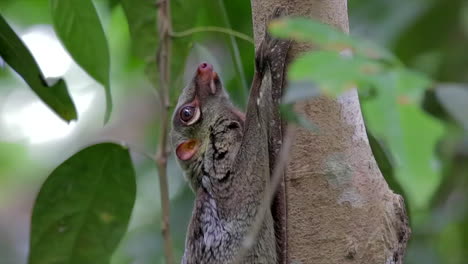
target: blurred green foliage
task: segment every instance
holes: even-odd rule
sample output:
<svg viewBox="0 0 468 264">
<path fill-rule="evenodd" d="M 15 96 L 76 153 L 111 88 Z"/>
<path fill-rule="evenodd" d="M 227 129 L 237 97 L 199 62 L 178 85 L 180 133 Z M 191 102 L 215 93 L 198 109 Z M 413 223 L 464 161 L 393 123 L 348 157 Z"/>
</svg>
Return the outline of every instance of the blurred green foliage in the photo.
<svg viewBox="0 0 468 264">
<path fill-rule="evenodd" d="M 466 180 L 468 179 L 468 150 L 465 143 L 468 138 L 468 131 L 459 123 L 453 124 L 454 114 L 446 114 L 449 108 L 455 107 L 456 100 L 442 100 L 433 96 L 433 91 L 445 88 L 439 82 L 467 82 L 468 53 L 465 51 L 468 44 L 468 35 L 466 30 L 467 2 L 462 0 L 446 1 L 433 0 L 403 1 L 379 1 L 352 1 L 349 6 L 351 34 L 368 37 L 382 44 L 395 53 L 400 60 L 411 68 L 427 74 L 434 82 L 433 87 L 426 87 L 426 91 L 417 92 L 417 104 L 409 104 L 388 99 L 396 96 L 391 94 L 392 89 L 388 89 L 386 94 L 377 95 L 376 100 L 365 100 L 362 105 L 368 128 L 387 145 L 395 159 L 396 177 L 407 193 L 406 199 L 412 214 L 411 223 L 413 233 L 407 253 L 406 263 L 465 263 L 468 256 L 467 230 L 468 216 Z M 457 115 L 468 116 L 468 101 L 457 106 Z M 465 94 L 468 89 L 466 85 L 460 84 Z"/>
<path fill-rule="evenodd" d="M 348 2 L 352 39 L 326 26 L 301 22 L 289 25 L 288 30 L 303 30 L 303 35 L 295 35 L 298 39 L 317 42 L 325 51 L 307 55 L 290 68 L 296 94 L 289 94 L 289 99 L 316 95 L 321 89 L 335 95 L 349 87 L 349 83 L 359 84 L 361 103 L 371 145 L 382 172 L 393 190 L 404 194 L 410 213 L 413 233 L 407 253 L 406 263 L 465 263 L 468 256 L 468 114 L 467 85 L 462 83 L 468 81 L 468 2 L 461 0 L 393 0 L 363 0 Z M 115 102 L 111 121 L 103 129 L 101 112 L 105 101 L 92 102 L 90 109 L 80 114 L 74 134 L 61 141 L 54 140 L 41 144 L 30 144 L 25 137 L 19 138 L 5 132 L 8 124 L 1 117 L 8 115 L 2 106 L 14 90 L 28 91 L 11 69 L 0 70 L 0 182 L 0 235 L 0 262 L 7 264 L 25 263 L 27 254 L 16 249 L 28 238 L 18 237 L 6 220 L 18 206 L 13 200 L 26 200 L 32 205 L 32 195 L 53 169 L 84 146 L 109 139 L 126 142 L 132 151 L 138 189 L 129 229 L 112 258 L 111 263 L 162 263 L 162 242 L 159 230 L 160 219 L 158 186 L 154 163 L 142 157 L 141 152 L 154 153 L 159 128 L 154 85 L 158 77 L 155 58 L 158 46 L 156 18 L 157 8 L 153 1 L 139 0 L 93 0 L 108 43 L 110 67 L 92 63 L 93 59 L 105 64 L 105 50 L 97 53 L 85 67 L 75 55 L 73 50 L 102 44 L 90 42 L 77 45 L 83 37 L 70 31 L 64 37 L 57 28 L 58 35 L 80 66 L 93 77 L 89 67 L 109 72 L 112 96 Z M 241 107 L 245 105 L 248 85 L 252 77 L 254 48 L 251 43 L 218 32 L 202 32 L 174 38 L 172 54 L 171 102 L 175 101 L 185 82 L 193 73 L 194 66 L 202 60 L 208 60 L 215 65 L 235 103 Z M 250 1 L 191 1 L 171 0 L 172 18 L 175 32 L 182 32 L 195 27 L 214 26 L 233 29 L 252 37 Z M 37 24 L 51 25 L 62 12 L 53 9 L 48 0 L 1 0 L 0 12 L 19 35 Z M 168 164 L 171 199 L 171 224 L 177 257 L 182 257 L 185 233 L 191 211 L 193 195 L 185 184 L 173 157 Z M 354 51 L 355 58 L 344 60 L 333 51 L 344 47 L 343 43 Z M 78 86 L 74 75 L 64 75 L 75 102 Z M 76 36 L 73 49 L 66 42 Z M 95 82 L 93 89 L 99 92 L 103 88 Z M 100 34 L 97 28 L 83 32 Z M 316 90 L 306 90 L 313 82 Z M 337 80 L 334 69 L 341 69 Z"/>
</svg>

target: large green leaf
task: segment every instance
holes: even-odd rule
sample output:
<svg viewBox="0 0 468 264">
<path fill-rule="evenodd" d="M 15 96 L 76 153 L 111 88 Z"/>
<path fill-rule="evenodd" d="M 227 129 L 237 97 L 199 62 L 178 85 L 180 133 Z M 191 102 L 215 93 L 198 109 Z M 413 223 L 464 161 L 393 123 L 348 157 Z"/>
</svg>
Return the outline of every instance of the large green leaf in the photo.
<svg viewBox="0 0 468 264">
<path fill-rule="evenodd" d="M 0 14 L 0 57 L 2 57 L 25 81 L 44 103 L 45 103 L 58 115 L 63 119 L 69 121 L 73 120 L 77 118 L 77 113 L 72 100 L 68 92 L 66 84 L 61 78 L 52 85 L 48 85 L 48 81 L 43 76 L 37 64 L 32 55 L 21 40 L 12 29 Z"/>
<path fill-rule="evenodd" d="M 145 65 L 145 71 L 147 76 L 154 86 L 158 86 L 159 75 L 159 71 L 156 60 L 159 47 L 159 37 L 157 27 L 157 18 L 158 8 L 152 1 L 140 0 L 120 0 L 127 19 L 132 40 L 132 45 L 136 56 L 144 61 Z M 182 88 L 184 84 L 181 82 L 186 58 L 190 50 L 193 36 L 189 36 L 178 38 L 173 38 L 171 44 L 170 66 L 171 78 L 170 88 Z M 196 18 L 199 14 L 198 10 L 203 8 L 203 3 L 191 1 L 179 1 L 175 0 L 171 2 L 171 19 L 173 30 L 178 32 L 179 28 L 188 29 L 196 25 Z M 177 97 L 179 90 L 175 89 L 171 89 L 170 94 L 173 99 Z"/>
<path fill-rule="evenodd" d="M 441 179 L 441 169 L 436 165 L 438 161 L 434 153 L 437 141 L 441 135 L 443 130 L 442 125 L 421 110 L 418 103 L 422 96 L 426 82 L 413 75 L 394 71 L 386 74 L 377 80 L 380 89 L 375 98 L 362 103 L 363 114 L 366 118 L 366 124 L 375 136 L 385 141 L 395 159 L 394 168 L 396 178 L 401 185 L 407 196 L 411 209 L 419 209 L 426 208 Z M 408 98 L 402 96 L 403 92 L 412 95 Z"/>
<path fill-rule="evenodd" d="M 112 98 L 110 90 L 110 58 L 107 40 L 96 10 L 91 0 L 50 0 L 53 22 L 55 30 L 60 39 L 75 61 L 92 77 L 104 86 L 106 97 L 106 106 L 105 123 L 110 119 L 112 108 Z"/>
<path fill-rule="evenodd" d="M 370 88 L 378 90 L 387 88 L 379 84 L 389 76 L 397 75 L 399 79 L 405 82 L 408 86 L 401 86 L 397 91 L 403 100 L 411 101 L 418 89 L 425 89 L 431 83 L 428 78 L 418 73 L 405 69 L 392 54 L 376 45 L 366 41 L 352 38 L 346 34 L 328 25 L 304 18 L 284 18 L 271 23 L 270 28 L 271 32 L 280 37 L 291 38 L 300 41 L 312 42 L 322 50 L 316 50 L 305 54 L 293 62 L 288 71 L 288 78 L 293 81 L 300 82 L 315 82 L 322 92 L 336 97 L 345 90 L 357 87 L 363 92 L 374 94 Z"/>
<path fill-rule="evenodd" d="M 119 0 L 126 16 L 131 37 L 132 47 L 134 54 L 145 62 L 146 66 L 146 74 L 153 83 L 156 83 L 157 79 L 156 57 L 156 53 L 158 45 L 158 36 L 156 16 L 157 12 L 157 7 L 153 1 L 139 0 Z"/>
<path fill-rule="evenodd" d="M 383 67 L 378 63 L 372 60 L 361 57 L 353 56 L 345 56 L 333 51 L 318 51 L 308 53 L 294 61 L 290 67 L 288 73 L 288 77 L 293 81 L 306 81 L 318 83 L 320 89 L 325 93 L 335 96 L 341 93 L 345 90 L 359 86 L 364 88 L 364 84 L 372 82 L 373 76 L 383 71 Z"/>
<path fill-rule="evenodd" d="M 430 85 L 430 79 L 419 73 L 398 66 L 394 67 L 383 64 L 376 60 L 364 57 L 344 55 L 333 51 L 313 51 L 304 55 L 293 62 L 288 71 L 288 77 L 293 84 L 315 83 L 321 92 L 332 96 L 336 96 L 348 89 L 358 87 L 361 93 L 374 94 L 375 90 L 378 94 L 383 89 L 396 89 L 399 99 L 408 103 L 414 103 L 418 101 L 420 96 L 420 92 Z M 316 95 L 315 86 L 309 85 L 311 90 L 306 90 L 304 85 L 290 85 L 289 89 L 286 93 L 286 98 L 295 93 L 297 88 L 302 88 L 297 94 L 303 94 L 302 99 L 307 99 L 306 92 L 310 96 Z M 386 82 L 389 77 L 394 78 L 395 76 L 406 85 L 389 88 L 381 84 Z"/>
<path fill-rule="evenodd" d="M 29 264 L 69 264 L 73 263 L 102 264 L 109 263 L 110 257 L 126 231 L 134 203 L 136 190 L 135 174 L 128 150 L 118 145 L 109 143 L 104 143 L 89 147 L 79 152 L 67 160 L 55 169 L 43 185 L 36 200 L 33 211 L 31 232 Z"/>
<path fill-rule="evenodd" d="M 304 41 L 312 43 L 323 49 L 339 51 L 348 49 L 359 55 L 364 57 L 386 61 L 399 66 L 400 63 L 390 52 L 370 42 L 355 39 L 331 26 L 307 18 L 299 17 L 295 17 L 293 18 L 285 18 L 272 22 L 270 26 L 270 31 L 278 37 L 289 38 L 299 41 Z"/>
<path fill-rule="evenodd" d="M 378 139 L 368 130 L 365 130 L 368 136 L 369 144 L 371 148 L 374 157 L 378 165 L 381 172 L 389 186 L 394 192 L 402 195 L 405 197 L 403 189 L 395 177 L 394 168 L 394 162 L 390 152 L 386 146 L 382 141 Z"/>
<path fill-rule="evenodd" d="M 405 68 L 395 59 L 383 49 L 359 40 L 351 38 L 345 34 L 325 25 L 302 18 L 276 20 L 271 26 L 272 32 L 281 37 L 288 37 L 296 40 L 311 42 L 323 49 L 310 52 L 297 59 L 289 68 L 288 76 L 290 80 L 300 83 L 316 84 L 323 93 L 336 96 L 347 89 L 357 87 L 361 91 L 372 87 L 376 92 L 375 97 L 364 104 L 363 109 L 368 121 L 369 127 L 372 132 L 389 143 L 390 149 L 395 157 L 395 177 L 408 195 L 411 205 L 417 208 L 423 208 L 427 205 L 441 178 L 440 170 L 433 165 L 437 161 L 433 153 L 437 139 L 441 133 L 441 128 L 440 124 L 429 118 L 418 108 L 421 100 L 423 91 L 430 85 L 431 80 L 423 75 Z M 295 91 L 293 85 L 287 94 L 302 94 L 304 98 L 315 95 L 314 85 L 309 85 L 309 90 L 302 89 Z M 339 53 L 344 49 L 350 49 L 354 54 Z M 298 98 L 289 96 L 285 98 Z"/>
</svg>

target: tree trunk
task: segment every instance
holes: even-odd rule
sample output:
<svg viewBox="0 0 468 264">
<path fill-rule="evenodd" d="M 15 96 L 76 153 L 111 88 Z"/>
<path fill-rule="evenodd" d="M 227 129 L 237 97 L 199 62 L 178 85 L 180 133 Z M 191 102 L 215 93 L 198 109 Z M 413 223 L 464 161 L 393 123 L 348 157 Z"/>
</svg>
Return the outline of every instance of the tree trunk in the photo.
<svg viewBox="0 0 468 264">
<path fill-rule="evenodd" d="M 337 100 L 321 97 L 296 105 L 295 109 L 320 128 L 318 132 L 312 132 L 298 127 L 295 142 L 290 154 L 290 162 L 286 173 L 288 256 L 287 263 L 339 264 L 344 263 L 403 263 L 404 252 L 410 233 L 403 198 L 390 190 L 381 173 L 372 154 L 367 137 L 356 90 L 341 95 Z M 289 14 L 312 17 L 347 32 L 349 31 L 346 0 L 252 0 L 254 32 L 256 47 L 260 42 L 264 31 L 265 21 L 277 5 L 287 6 Z M 311 49 L 311 45 L 293 43 L 288 58 L 289 62 L 303 52 Z"/>
</svg>

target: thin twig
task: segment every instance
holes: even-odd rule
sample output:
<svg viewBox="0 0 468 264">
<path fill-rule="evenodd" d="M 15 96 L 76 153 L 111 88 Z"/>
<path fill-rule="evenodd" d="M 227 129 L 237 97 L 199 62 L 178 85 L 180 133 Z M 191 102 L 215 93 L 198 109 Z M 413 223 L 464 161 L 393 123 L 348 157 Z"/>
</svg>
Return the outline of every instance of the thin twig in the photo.
<svg viewBox="0 0 468 264">
<path fill-rule="evenodd" d="M 295 137 L 295 129 L 292 125 L 288 125 L 286 131 L 283 143 L 278 157 L 278 161 L 275 167 L 273 174 L 271 178 L 270 186 L 266 188 L 263 199 L 253 223 L 249 231 L 246 235 L 237 254 L 235 261 L 232 263 L 240 264 L 247 253 L 250 249 L 255 243 L 258 234 L 262 226 L 264 218 L 266 211 L 270 206 L 275 194 L 275 191 L 280 183 L 286 167 L 288 163 L 289 159 L 288 158 L 291 146 L 294 141 Z"/>
<path fill-rule="evenodd" d="M 189 29 L 184 31 L 178 32 L 172 32 L 171 35 L 173 37 L 186 37 L 196 33 L 215 32 L 227 34 L 231 36 L 233 36 L 246 41 L 252 44 L 254 44 L 254 42 L 252 38 L 247 35 L 237 31 L 232 30 L 227 28 L 211 26 L 205 26 L 201 27 L 197 27 Z"/>
<path fill-rule="evenodd" d="M 162 211 L 162 217 L 161 228 L 164 241 L 164 251 L 166 264 L 174 264 L 172 244 L 172 239 L 170 233 L 170 203 L 167 176 L 167 162 L 168 158 L 167 145 L 168 134 L 169 96 L 170 70 L 171 44 L 171 37 L 170 32 L 172 31 L 170 11 L 170 4 L 169 0 L 158 1 L 158 31 L 161 44 L 157 53 L 157 62 L 160 76 L 159 81 L 159 89 L 161 124 L 161 129 L 156 160 L 158 171 L 160 186 L 160 192 Z"/>
</svg>

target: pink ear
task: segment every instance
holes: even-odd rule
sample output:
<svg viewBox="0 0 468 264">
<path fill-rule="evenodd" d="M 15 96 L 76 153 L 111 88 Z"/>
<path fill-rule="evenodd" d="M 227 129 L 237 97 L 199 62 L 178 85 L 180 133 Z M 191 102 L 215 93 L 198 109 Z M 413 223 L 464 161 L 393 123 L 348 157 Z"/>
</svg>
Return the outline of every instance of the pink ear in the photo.
<svg viewBox="0 0 468 264">
<path fill-rule="evenodd" d="M 190 139 L 178 145 L 178 146 L 176 149 L 176 154 L 179 159 L 185 161 L 191 159 L 194 155 L 198 149 L 198 143 L 196 140 L 192 139 Z"/>
</svg>

